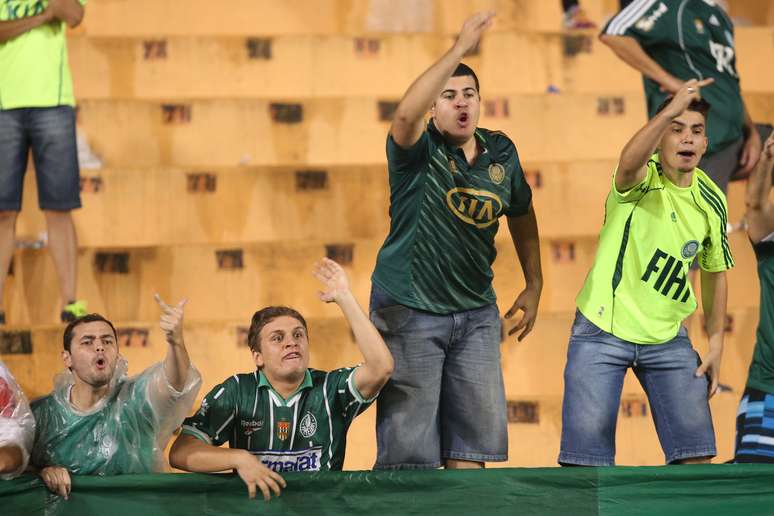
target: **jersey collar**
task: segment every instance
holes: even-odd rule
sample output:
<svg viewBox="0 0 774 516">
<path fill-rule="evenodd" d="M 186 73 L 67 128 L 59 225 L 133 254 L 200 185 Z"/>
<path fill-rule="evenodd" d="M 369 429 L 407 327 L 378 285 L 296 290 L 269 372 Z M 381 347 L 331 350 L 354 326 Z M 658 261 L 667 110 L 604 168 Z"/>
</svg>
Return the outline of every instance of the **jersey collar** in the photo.
<svg viewBox="0 0 774 516">
<path fill-rule="evenodd" d="M 313 387 L 311 375 L 307 368 L 303 380 L 296 390 L 286 399 L 285 399 L 274 389 L 262 370 L 259 371 L 258 387 L 259 389 L 265 387 L 275 394 L 280 400 L 284 401 L 286 405 L 298 395 L 302 391 Z"/>
<path fill-rule="evenodd" d="M 454 155 L 459 156 L 461 160 L 466 161 L 462 149 L 450 145 L 445 139 L 435 125 L 433 119 L 430 119 L 427 126 L 428 133 L 436 137 L 443 142 L 447 157 Z M 493 160 L 490 150 L 490 143 L 488 139 L 480 128 L 475 128 L 474 137 L 476 139 L 482 150 L 476 159 L 476 165 L 478 165 L 478 160 L 485 159 L 489 162 L 493 161 Z"/>
</svg>

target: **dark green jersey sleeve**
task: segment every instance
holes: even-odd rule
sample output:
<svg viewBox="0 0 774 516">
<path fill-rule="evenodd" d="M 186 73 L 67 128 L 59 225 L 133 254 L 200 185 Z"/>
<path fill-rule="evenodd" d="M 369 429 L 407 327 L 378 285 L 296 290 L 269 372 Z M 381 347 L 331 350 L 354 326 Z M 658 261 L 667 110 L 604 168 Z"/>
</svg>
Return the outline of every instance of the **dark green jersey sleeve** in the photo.
<svg viewBox="0 0 774 516">
<path fill-rule="evenodd" d="M 398 145 L 394 140 L 391 134 L 388 134 L 386 150 L 389 172 L 391 176 L 396 175 L 402 175 L 408 173 L 416 173 L 422 170 L 429 158 L 430 137 L 425 129 L 417 142 L 412 146 L 408 148 L 404 148 Z"/>
<path fill-rule="evenodd" d="M 503 213 L 509 217 L 515 217 L 525 215 L 528 211 L 532 201 L 532 191 L 530 186 L 525 177 L 518 154 L 513 143 L 509 141 L 511 149 L 508 153 L 506 164 L 506 169 L 509 170 L 511 185 L 511 196 L 508 208 Z"/>
<path fill-rule="evenodd" d="M 182 434 L 193 436 L 210 444 L 219 446 L 228 441 L 233 432 L 238 405 L 238 395 L 239 389 L 238 382 L 235 377 L 231 377 L 221 384 L 216 386 L 203 398 L 199 410 L 192 416 L 185 419 L 182 426 Z"/>
<path fill-rule="evenodd" d="M 355 381 L 354 374 L 358 367 L 343 368 L 329 372 L 328 381 L 328 389 L 329 397 L 334 400 L 333 409 L 340 413 L 345 420 L 349 423 L 357 416 L 367 409 L 377 397 L 376 395 L 369 399 L 364 398 L 358 390 Z"/>
<path fill-rule="evenodd" d="M 672 40 L 677 41 L 678 35 L 676 29 L 676 19 L 679 2 L 643 0 L 634 0 L 630 5 L 623 9 L 611 19 L 602 32 L 609 35 L 634 37 L 643 47 Z"/>
</svg>

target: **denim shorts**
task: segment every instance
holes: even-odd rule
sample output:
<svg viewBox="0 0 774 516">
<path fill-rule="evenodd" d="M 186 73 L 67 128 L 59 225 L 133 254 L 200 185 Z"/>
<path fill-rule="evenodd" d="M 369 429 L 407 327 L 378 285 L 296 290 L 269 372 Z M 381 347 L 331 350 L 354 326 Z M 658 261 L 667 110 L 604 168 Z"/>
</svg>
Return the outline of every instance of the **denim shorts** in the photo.
<svg viewBox="0 0 774 516">
<path fill-rule="evenodd" d="M 23 186 L 29 153 L 31 149 L 36 172 L 39 206 L 45 210 L 65 211 L 81 207 L 80 192 L 80 174 L 78 165 L 74 110 L 70 105 L 46 108 L 27 108 L 0 110 L 0 211 L 21 211 Z"/>
<path fill-rule="evenodd" d="M 440 467 L 446 458 L 482 462 L 507 460 L 507 418 L 504 387 L 500 360 L 501 324 L 498 307 L 493 304 L 477 309 L 443 315 L 418 310 L 398 304 L 374 284 L 371 295 L 370 316 L 394 356 L 395 366 L 393 375 L 377 399 L 377 457 L 375 469 L 430 469 Z"/>
<path fill-rule="evenodd" d="M 695 371 L 700 363 L 700 358 L 693 348 L 684 328 L 671 340 L 662 344 L 639 345 L 619 339 L 597 327 L 578 311 L 572 328 L 564 377 L 565 384 L 562 417 L 562 431 L 559 463 L 565 465 L 605 466 L 615 464 L 615 431 L 624 377 L 628 368 L 632 368 L 648 398 L 656 429 L 667 463 L 689 458 L 712 457 L 716 455 L 714 430 L 708 402 L 708 380 L 706 376 L 695 378 Z"/>
</svg>

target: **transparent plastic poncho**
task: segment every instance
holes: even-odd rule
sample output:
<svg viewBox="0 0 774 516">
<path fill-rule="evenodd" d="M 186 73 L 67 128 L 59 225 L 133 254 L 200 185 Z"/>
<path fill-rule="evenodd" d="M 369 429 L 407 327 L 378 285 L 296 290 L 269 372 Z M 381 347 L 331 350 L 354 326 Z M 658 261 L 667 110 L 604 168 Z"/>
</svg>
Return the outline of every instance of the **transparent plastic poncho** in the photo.
<svg viewBox="0 0 774 516">
<path fill-rule="evenodd" d="M 3 362 L 0 360 L 0 447 L 16 446 L 21 450 L 23 459 L 19 468 L 15 471 L 0 475 L 0 479 L 11 479 L 21 474 L 25 469 L 28 463 L 32 447 L 35 429 L 35 421 L 25 395 Z"/>
<path fill-rule="evenodd" d="M 31 462 L 38 467 L 56 465 L 64 467 L 74 474 L 91 475 L 112 475 L 163 471 L 165 463 L 163 452 L 170 437 L 190 411 L 201 384 L 200 373 L 191 365 L 182 391 L 176 391 L 169 383 L 162 363 L 154 364 L 136 377 L 127 378 L 127 361 L 120 356 L 106 396 L 91 409 L 84 412 L 75 409 L 69 401 L 74 379 L 69 369 L 56 376 L 53 393 L 32 402 L 32 408 L 37 424 Z"/>
</svg>

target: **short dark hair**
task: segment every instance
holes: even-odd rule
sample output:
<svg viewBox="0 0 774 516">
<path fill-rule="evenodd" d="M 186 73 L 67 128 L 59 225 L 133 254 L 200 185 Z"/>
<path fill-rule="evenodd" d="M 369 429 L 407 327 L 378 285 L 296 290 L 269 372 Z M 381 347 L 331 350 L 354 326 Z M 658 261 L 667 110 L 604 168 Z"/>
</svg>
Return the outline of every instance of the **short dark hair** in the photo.
<svg viewBox="0 0 774 516">
<path fill-rule="evenodd" d="M 70 322 L 65 329 L 63 338 L 64 350 L 69 352 L 71 347 L 72 334 L 73 334 L 75 328 L 81 324 L 93 322 L 103 322 L 109 325 L 113 332 L 114 336 L 117 341 L 117 333 L 115 328 L 111 321 L 108 320 L 100 314 L 93 313 L 78 318 Z"/>
<path fill-rule="evenodd" d="M 478 78 L 472 68 L 463 63 L 459 63 L 457 67 L 453 72 L 452 77 L 467 76 L 472 76 L 474 80 L 476 90 L 480 95 L 480 87 Z"/>
<path fill-rule="evenodd" d="M 298 320 L 302 325 L 306 331 L 308 331 L 307 324 L 303 316 L 297 311 L 291 308 L 284 306 L 269 306 L 255 312 L 252 318 L 248 334 L 248 345 L 252 352 L 261 352 L 260 333 L 264 326 L 277 318 L 283 316 L 289 316 Z"/>
<path fill-rule="evenodd" d="M 699 100 L 694 100 L 688 105 L 687 111 L 693 111 L 698 112 L 703 115 L 706 124 L 711 107 L 710 103 L 704 99 L 697 99 Z M 660 113 L 662 111 L 670 104 L 674 97 L 675 96 L 671 95 L 666 98 L 658 108 L 656 114 Z"/>
</svg>

